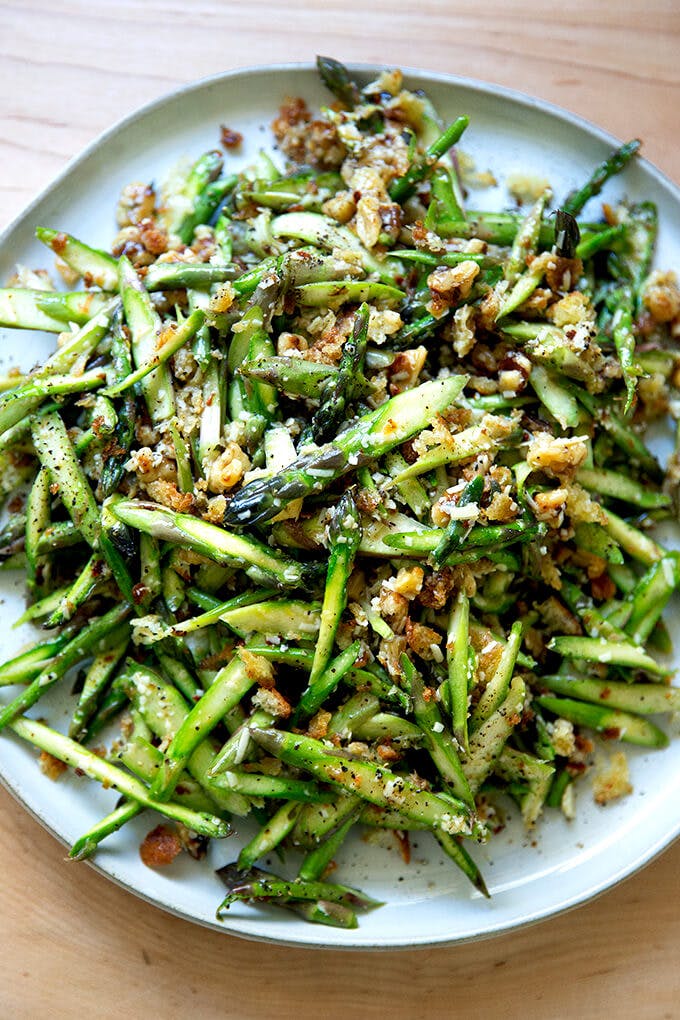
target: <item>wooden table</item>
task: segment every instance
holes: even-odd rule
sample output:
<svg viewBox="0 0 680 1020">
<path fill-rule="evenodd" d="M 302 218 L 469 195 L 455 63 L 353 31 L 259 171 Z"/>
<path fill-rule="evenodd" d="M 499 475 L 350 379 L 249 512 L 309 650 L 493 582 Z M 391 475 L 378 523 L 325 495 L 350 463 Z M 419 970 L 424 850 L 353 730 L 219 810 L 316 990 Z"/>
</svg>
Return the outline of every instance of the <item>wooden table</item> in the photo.
<svg viewBox="0 0 680 1020">
<path fill-rule="evenodd" d="M 679 1016 L 680 844 L 640 874 L 586 907 L 518 934 L 460 948 L 382 954 L 313 952 L 252 944 L 192 926 L 133 898 L 86 868 L 64 863 L 64 849 L 0 790 L 0 916 L 3 936 L 0 954 L 0 1017 L 113 1017 L 319 1017 L 428 1016 L 586 1018 L 601 1016 L 667 1018 Z M 4 225 L 78 150 L 124 113 L 188 80 L 241 65 L 311 59 L 319 50 L 345 59 L 420 66 L 498 82 L 550 100 L 593 120 L 620 137 L 642 136 L 647 157 L 680 182 L 680 150 L 676 144 L 680 103 L 680 10 L 676 0 L 572 1 L 567 5 L 491 0 L 475 5 L 442 0 L 303 3 L 194 1 L 97 3 L 18 0 L 0 4 L 0 161 L 0 222 Z"/>
</svg>

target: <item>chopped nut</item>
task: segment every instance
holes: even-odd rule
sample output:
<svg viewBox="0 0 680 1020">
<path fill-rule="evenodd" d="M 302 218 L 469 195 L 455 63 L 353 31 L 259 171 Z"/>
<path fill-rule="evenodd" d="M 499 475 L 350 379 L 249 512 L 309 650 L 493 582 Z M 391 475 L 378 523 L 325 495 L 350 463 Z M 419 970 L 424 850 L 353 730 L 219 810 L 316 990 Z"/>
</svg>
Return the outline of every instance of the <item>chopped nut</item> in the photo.
<svg viewBox="0 0 680 1020">
<path fill-rule="evenodd" d="M 211 465 L 207 477 L 209 492 L 220 493 L 230 490 L 240 481 L 244 474 L 250 467 L 250 461 L 247 455 L 237 443 L 229 442 Z"/>
<path fill-rule="evenodd" d="M 355 214 L 357 208 L 352 193 L 348 191 L 338 193 L 323 203 L 322 210 L 324 213 L 342 224 L 349 222 Z"/>
<path fill-rule="evenodd" d="M 71 267 L 62 259 L 58 257 L 55 260 L 55 266 L 67 287 L 73 287 L 80 278 L 80 273 Z"/>
<path fill-rule="evenodd" d="M 498 384 L 500 392 L 505 395 L 515 396 L 525 384 L 525 379 L 522 373 L 516 369 L 499 371 Z"/>
<path fill-rule="evenodd" d="M 643 296 L 643 303 L 657 323 L 668 323 L 680 315 L 680 291 L 675 273 L 656 270 L 650 274 L 645 285 Z"/>
<path fill-rule="evenodd" d="M 393 310 L 387 309 L 379 309 L 371 307 L 369 313 L 368 338 L 371 342 L 380 345 L 385 343 L 388 337 L 393 336 L 403 325 L 402 319 L 399 313 Z"/>
<path fill-rule="evenodd" d="M 578 620 L 556 596 L 549 596 L 546 600 L 536 607 L 540 614 L 541 622 L 548 633 L 579 635 L 583 632 Z"/>
<path fill-rule="evenodd" d="M 445 309 L 468 297 L 475 279 L 480 271 L 477 263 L 469 260 L 459 263 L 456 267 L 436 269 L 428 276 L 427 281 L 432 297 L 427 308 L 435 317 L 439 317 L 444 313 Z"/>
<path fill-rule="evenodd" d="M 402 673 L 400 659 L 402 654 L 406 651 L 407 645 L 407 639 L 402 634 L 389 639 L 382 639 L 378 653 L 378 659 L 392 677 L 401 681 Z"/>
<path fill-rule="evenodd" d="M 440 645 L 444 638 L 438 631 L 419 623 L 415 623 L 407 618 L 405 630 L 408 644 L 415 653 L 425 660 L 441 661 L 442 655 Z"/>
<path fill-rule="evenodd" d="M 115 257 L 126 256 L 136 268 L 150 265 L 155 259 L 154 255 L 147 251 L 142 240 L 139 226 L 135 224 L 123 227 L 116 236 L 112 245 L 112 252 Z"/>
<path fill-rule="evenodd" d="M 417 348 L 403 351 L 397 354 L 392 364 L 388 369 L 389 386 L 391 396 L 403 392 L 416 386 L 419 382 L 419 377 L 427 358 L 427 347 L 421 346 Z"/>
<path fill-rule="evenodd" d="M 601 600 L 608 600 L 614 597 L 616 593 L 616 585 L 607 573 L 604 573 L 591 579 L 591 592 L 594 599 Z"/>
<path fill-rule="evenodd" d="M 213 315 L 227 313 L 233 304 L 236 296 L 233 286 L 229 281 L 219 285 L 209 304 L 209 313 Z"/>
<path fill-rule="evenodd" d="M 665 377 L 662 373 L 657 372 L 638 378 L 637 393 L 644 410 L 644 416 L 646 420 L 652 420 L 668 413 L 669 407 L 669 392 Z"/>
<path fill-rule="evenodd" d="M 224 495 L 217 495 L 208 500 L 208 504 L 206 509 L 202 515 L 204 519 L 214 524 L 221 525 L 224 519 L 224 515 L 228 501 Z"/>
<path fill-rule="evenodd" d="M 475 325 L 476 314 L 473 305 L 463 305 L 455 310 L 452 323 L 452 340 L 455 353 L 461 359 L 468 355 L 476 342 Z"/>
<path fill-rule="evenodd" d="M 489 503 L 484 512 L 484 516 L 488 522 L 508 522 L 515 519 L 519 512 L 519 508 L 512 496 L 507 490 L 494 493 Z"/>
<path fill-rule="evenodd" d="M 561 256 L 552 255 L 547 264 L 545 278 L 548 285 L 553 292 L 571 291 L 574 286 L 581 277 L 583 268 L 581 258 L 565 258 Z"/>
<path fill-rule="evenodd" d="M 440 237 L 434 232 L 426 229 L 422 223 L 418 222 L 411 227 L 412 240 L 415 246 L 418 250 L 422 250 L 437 254 L 442 253 L 446 251 L 446 246 Z"/>
<path fill-rule="evenodd" d="M 427 576 L 424 580 L 422 589 L 418 596 L 418 600 L 422 605 L 436 609 L 442 609 L 447 603 L 455 585 L 455 575 L 451 568 L 445 567 L 441 570 L 436 571 Z"/>
<path fill-rule="evenodd" d="M 132 182 L 124 187 L 120 197 L 116 213 L 116 218 L 119 228 L 134 225 L 153 215 L 155 206 L 155 193 L 151 186 L 142 182 Z"/>
<path fill-rule="evenodd" d="M 586 490 L 576 483 L 572 483 L 567 486 L 567 497 L 566 504 L 567 512 L 573 524 L 582 523 L 607 523 L 607 516 L 601 505 L 594 500 Z"/>
<path fill-rule="evenodd" d="M 527 450 L 526 460 L 531 466 L 561 479 L 570 479 L 587 458 L 586 437 L 581 436 L 565 437 L 556 438 L 544 432 L 534 434 Z"/>
<path fill-rule="evenodd" d="M 174 510 L 179 513 L 190 513 L 195 507 L 195 496 L 191 493 L 181 492 L 174 482 L 159 479 L 150 481 L 146 486 L 148 495 L 157 502 Z"/>
<path fill-rule="evenodd" d="M 200 835 L 187 828 L 183 823 L 176 823 L 177 834 L 183 849 L 195 860 L 201 860 L 205 858 L 207 854 L 209 840 L 206 836 Z M 181 786 L 178 786 L 178 790 L 181 790 Z"/>
<path fill-rule="evenodd" d="M 402 756 L 402 752 L 386 741 L 377 745 L 376 750 L 377 755 L 382 761 L 389 762 L 397 762 Z"/>
<path fill-rule="evenodd" d="M 383 582 L 377 600 L 373 600 L 375 604 L 374 608 L 395 633 L 401 633 L 404 628 L 408 612 L 408 599 L 391 588 L 387 582 Z"/>
<path fill-rule="evenodd" d="M 423 583 L 424 573 L 423 569 L 419 566 L 415 566 L 410 568 L 400 568 L 396 577 L 385 583 L 391 585 L 392 589 L 397 593 L 410 600 L 414 599 L 417 594 L 421 591 Z"/>
<path fill-rule="evenodd" d="M 370 249 L 378 243 L 382 227 L 382 222 L 379 210 L 380 204 L 379 198 L 371 194 L 361 196 L 357 204 L 356 218 L 355 223 L 357 234 L 364 245 Z"/>
<path fill-rule="evenodd" d="M 537 493 L 534 497 L 535 514 L 538 520 L 545 522 L 552 528 L 559 528 L 563 523 L 567 497 L 567 490 L 561 486 L 556 489 Z"/>
<path fill-rule="evenodd" d="M 158 256 L 168 250 L 168 238 L 165 232 L 157 225 L 153 219 L 146 217 L 138 222 L 139 235 L 140 240 L 147 252 Z"/>
<path fill-rule="evenodd" d="M 277 337 L 277 354 L 280 356 L 294 356 L 307 350 L 309 345 L 307 341 L 303 336 L 284 331 Z"/>
</svg>

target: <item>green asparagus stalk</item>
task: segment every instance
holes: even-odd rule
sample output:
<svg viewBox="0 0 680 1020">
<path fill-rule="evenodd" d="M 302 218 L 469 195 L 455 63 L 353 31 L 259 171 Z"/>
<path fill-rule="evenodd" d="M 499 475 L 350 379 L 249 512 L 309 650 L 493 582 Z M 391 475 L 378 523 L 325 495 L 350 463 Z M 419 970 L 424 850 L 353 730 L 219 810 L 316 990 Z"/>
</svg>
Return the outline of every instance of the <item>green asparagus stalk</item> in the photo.
<svg viewBox="0 0 680 1020">
<path fill-rule="evenodd" d="M 337 902 L 340 887 L 332 886 L 327 883 L 303 884 L 299 882 L 286 882 L 271 874 L 260 869 L 251 869 L 244 873 L 234 864 L 218 870 L 218 874 L 229 890 L 228 896 L 218 910 L 218 918 L 223 918 L 230 903 L 240 900 L 262 902 L 292 910 L 311 923 L 318 923 L 341 928 L 357 928 L 357 920 L 353 909 L 342 902 Z M 333 896 L 334 900 L 313 898 L 319 893 Z M 346 896 L 354 890 L 348 890 L 340 895 Z M 305 900 L 305 890 L 310 898 Z M 357 899 L 362 894 L 355 893 Z"/>
<path fill-rule="evenodd" d="M 624 409 L 624 414 L 628 414 L 632 407 L 636 392 L 637 380 L 640 374 L 640 369 L 635 360 L 635 337 L 633 329 L 633 294 L 631 288 L 625 287 L 620 290 L 620 300 L 611 324 L 613 338 L 619 359 L 627 394 Z"/>
<path fill-rule="evenodd" d="M 430 145 L 422 157 L 418 157 L 404 175 L 394 180 L 389 188 L 389 194 L 393 201 L 402 203 L 413 194 L 418 184 L 427 178 L 434 170 L 438 161 L 458 142 L 469 123 L 469 118 L 465 116 L 460 116 L 448 127 L 437 140 Z"/>
<path fill-rule="evenodd" d="M 680 580 L 680 573 L 677 555 L 669 554 L 651 566 L 638 582 L 626 600 L 626 604 L 630 605 L 631 614 L 624 628 L 636 644 L 641 644 L 648 639 Z"/>
<path fill-rule="evenodd" d="M 317 444 L 335 438 L 342 422 L 348 415 L 348 407 L 356 398 L 358 394 L 355 388 L 356 383 L 363 381 L 363 366 L 368 335 L 369 319 L 369 306 L 365 303 L 360 306 L 356 314 L 352 334 L 345 343 L 337 374 L 332 383 L 324 393 L 323 400 L 320 406 L 313 416 L 308 430 L 305 430 L 301 443 L 310 440 Z"/>
<path fill-rule="evenodd" d="M 128 696 L 152 732 L 162 740 L 170 742 L 183 724 L 190 712 L 185 700 L 176 688 L 163 680 L 160 676 L 150 669 L 128 661 L 118 677 L 118 685 Z M 249 800 L 216 784 L 208 774 L 216 749 L 210 740 L 199 741 L 186 763 L 187 770 L 220 809 L 244 816 L 249 812 Z M 160 784 L 164 781 L 159 768 Z"/>
<path fill-rule="evenodd" d="M 550 197 L 549 189 L 541 194 L 519 228 L 513 242 L 510 254 L 504 269 L 504 277 L 511 285 L 516 283 L 526 268 L 528 258 L 536 253 L 539 241 L 541 224 L 546 204 Z"/>
<path fill-rule="evenodd" d="M 306 854 L 298 873 L 298 878 L 303 881 L 317 881 L 323 878 L 326 872 L 332 865 L 334 857 L 360 814 L 360 805 L 356 805 L 355 810 L 340 827 L 325 840 Z"/>
<path fill-rule="evenodd" d="M 49 526 L 51 517 L 50 475 L 45 468 L 41 468 L 36 477 L 28 497 L 26 506 L 25 547 L 27 563 L 27 583 L 29 591 L 33 597 L 41 598 L 49 587 L 50 557 L 43 552 L 42 556 L 39 551 L 39 541 L 41 533 Z"/>
<path fill-rule="evenodd" d="M 196 748 L 215 728 L 226 714 L 241 701 L 254 682 L 254 675 L 248 673 L 241 657 L 235 656 L 229 664 L 219 672 L 213 683 L 191 710 L 176 731 L 165 753 L 163 765 L 151 788 L 152 796 L 166 801 L 172 794 L 182 772 Z"/>
<path fill-rule="evenodd" d="M 214 284 L 221 283 L 233 277 L 236 271 L 234 266 L 226 265 L 219 265 L 200 263 L 172 262 L 157 262 L 148 267 L 143 278 L 145 289 L 149 292 L 164 290 L 207 288 Z"/>
<path fill-rule="evenodd" d="M 104 693 L 110 682 L 128 647 L 128 642 L 126 638 L 94 658 L 87 671 L 82 689 L 69 728 L 69 735 L 73 740 L 81 741 L 85 738 L 88 726 Z"/>
<path fill-rule="evenodd" d="M 180 514 L 154 503 L 132 500 L 121 500 L 112 507 L 113 514 L 122 522 L 162 541 L 187 547 L 218 563 L 242 566 L 253 579 L 265 583 L 273 581 L 277 586 L 294 588 L 305 584 L 310 575 L 309 567 L 282 555 L 267 545 L 254 538 L 231 533 L 217 526 L 186 514 Z"/>
<path fill-rule="evenodd" d="M 537 758 L 530 754 L 506 746 L 498 757 L 494 767 L 495 773 L 508 782 L 526 784 L 527 788 L 521 798 L 521 809 L 524 822 L 528 828 L 534 827 L 545 803 L 552 784 L 555 773 L 554 766 Z"/>
<path fill-rule="evenodd" d="M 69 852 L 69 859 L 80 861 L 88 859 L 94 855 L 99 844 L 106 838 L 120 829 L 125 824 L 145 809 L 141 804 L 133 800 L 127 800 L 98 822 L 74 842 Z"/>
<path fill-rule="evenodd" d="M 648 720 L 627 712 L 565 698 L 542 695 L 535 700 L 539 705 L 559 717 L 604 733 L 609 737 L 646 747 L 661 748 L 667 746 L 668 738 L 664 732 Z"/>
<path fill-rule="evenodd" d="M 360 95 L 358 87 L 350 76 L 346 66 L 331 57 L 317 56 L 316 61 L 317 69 L 325 85 L 350 111 L 360 103 Z"/>
<path fill-rule="evenodd" d="M 272 223 L 272 235 L 278 238 L 294 238 L 313 244 L 317 247 L 331 252 L 335 249 L 354 252 L 360 257 L 363 267 L 367 272 L 376 274 L 380 280 L 389 285 L 394 282 L 394 266 L 386 262 L 382 262 L 364 247 L 357 236 L 350 228 L 339 225 L 329 217 L 314 212 L 289 212 L 276 217 Z M 0 300 L 0 314 L 2 309 L 2 304 Z M 364 300 L 360 297 L 356 300 Z"/>
<path fill-rule="evenodd" d="M 0 293 L 0 325 L 21 329 L 29 329 L 60 333 L 67 329 L 71 323 L 81 327 L 88 323 L 101 312 L 109 308 L 111 300 L 109 295 L 95 291 L 89 292 L 54 292 L 17 288 L 1 288 Z"/>
<path fill-rule="evenodd" d="M 132 583 L 123 558 L 113 544 L 102 521 L 92 490 L 76 455 L 61 417 L 55 411 L 34 420 L 32 430 L 33 442 L 40 460 L 49 473 L 52 483 L 58 487 L 60 498 L 77 530 L 94 550 L 101 550 L 125 598 L 132 602 Z"/>
<path fill-rule="evenodd" d="M 254 446 L 258 443 L 269 423 L 273 421 L 277 410 L 277 394 L 273 387 L 263 382 L 241 375 L 241 369 L 261 359 L 273 355 L 274 350 L 270 337 L 264 328 L 262 310 L 254 304 L 244 315 L 238 323 L 238 331 L 234 330 L 228 351 L 227 366 L 233 377 L 229 389 L 229 407 L 232 419 L 245 421 L 250 444 Z"/>
<path fill-rule="evenodd" d="M 132 358 L 137 369 L 142 368 L 155 357 L 161 330 L 160 317 L 154 309 L 147 293 L 128 259 L 123 255 L 119 261 L 119 289 L 123 304 L 127 324 L 130 330 Z M 142 379 L 142 387 L 150 416 L 154 422 L 160 422 L 172 417 L 174 410 L 174 396 L 171 376 L 167 364 L 162 364 Z"/>
<path fill-rule="evenodd" d="M 310 681 L 301 698 L 296 711 L 296 717 L 302 718 L 313 714 L 335 690 L 340 682 L 351 669 L 362 651 L 360 641 L 355 641 L 326 664 L 324 668 L 316 677 L 313 684 L 310 675 Z"/>
<path fill-rule="evenodd" d="M 456 838 L 441 830 L 437 830 L 434 834 L 437 840 L 444 851 L 454 862 L 468 878 L 476 889 L 486 898 L 490 899 L 490 894 L 480 870 L 474 862 L 461 842 Z"/>
<path fill-rule="evenodd" d="M 118 268 L 116 259 L 102 251 L 90 247 L 71 235 L 44 227 L 38 227 L 35 232 L 38 239 L 47 246 L 61 259 L 82 277 L 88 285 L 94 283 L 104 291 L 116 291 L 118 286 Z"/>
<path fill-rule="evenodd" d="M 631 159 L 639 149 L 641 144 L 639 140 L 635 139 L 623 145 L 597 166 L 585 184 L 579 189 L 571 193 L 564 204 L 564 210 L 574 216 L 580 212 L 589 200 L 599 194 L 606 182 L 614 175 L 622 171 Z"/>
<path fill-rule="evenodd" d="M 327 674 L 337 631 L 341 617 L 347 603 L 347 586 L 361 538 L 360 516 L 352 495 L 348 492 L 342 498 L 334 510 L 329 529 L 329 559 L 319 633 L 307 688 L 303 695 L 295 717 L 298 722 L 305 715 L 311 715 L 316 711 L 334 685 L 334 677 L 340 678 L 339 663 L 335 663 L 335 674 Z M 357 656 L 358 648 L 348 657 L 347 668 L 351 668 Z"/>
<path fill-rule="evenodd" d="M 615 709 L 639 715 L 653 714 L 677 711 L 680 707 L 680 689 L 657 683 L 631 683 L 610 680 L 604 681 L 586 676 L 566 675 L 541 675 L 540 686 L 573 700 L 585 701 L 611 709 Z"/>
<path fill-rule="evenodd" d="M 407 778 L 371 763 L 330 754 L 322 743 L 314 739 L 276 730 L 253 728 L 251 732 L 253 739 L 265 750 L 289 764 L 310 772 L 322 781 L 336 785 L 380 807 L 397 807 L 406 816 L 453 834 L 472 832 L 473 820 L 468 807 L 460 801 L 420 790 Z"/>
<path fill-rule="evenodd" d="M 337 381 L 338 369 L 333 366 L 296 357 L 275 357 L 262 357 L 242 365 L 239 369 L 241 375 L 266 383 L 287 394 L 315 399 L 321 399 L 330 383 Z M 362 394 L 366 393 L 364 388 Z"/>
<path fill-rule="evenodd" d="M 228 895 L 218 909 L 218 916 L 232 903 L 239 900 L 271 902 L 278 900 L 317 900 L 323 902 L 340 904 L 346 907 L 374 908 L 382 904 L 358 891 L 345 886 L 323 882 L 303 881 L 299 879 L 289 882 L 273 876 L 251 878 L 247 870 L 238 883 L 232 886 Z M 239 871 L 244 871 L 243 867 L 239 864 Z"/>
<path fill-rule="evenodd" d="M 231 833 L 228 823 L 215 815 L 192 811 L 174 803 L 159 803 L 150 796 L 146 787 L 141 782 L 75 742 L 37 721 L 21 718 L 13 721 L 10 725 L 16 735 L 84 774 L 134 801 L 144 807 L 153 809 L 185 825 L 190 829 L 209 838 L 223 838 Z"/>
<path fill-rule="evenodd" d="M 100 617 L 92 619 L 81 631 L 59 650 L 53 658 L 46 661 L 42 669 L 31 683 L 7 705 L 0 708 L 0 730 L 5 727 L 35 704 L 41 697 L 63 677 L 71 667 L 99 650 L 102 643 L 107 643 L 114 634 L 120 639 L 119 625 L 123 624 L 130 612 L 130 606 L 124 602 L 119 604 Z"/>
<path fill-rule="evenodd" d="M 433 762 L 442 777 L 446 789 L 453 795 L 474 809 L 474 801 L 466 778 L 463 772 L 453 736 L 446 730 L 437 704 L 433 700 L 425 701 L 423 679 L 416 671 L 407 656 L 403 654 L 401 660 L 402 667 L 413 702 L 414 717 L 424 736 L 424 743 Z"/>
<path fill-rule="evenodd" d="M 581 659 L 598 663 L 616 665 L 647 672 L 653 675 L 666 676 L 668 671 L 636 645 L 619 641 L 608 641 L 603 638 L 559 636 L 551 639 L 548 645 L 549 649 L 567 658 Z"/>
<path fill-rule="evenodd" d="M 108 387 L 104 392 L 109 396 L 115 396 L 144 380 L 148 375 L 167 363 L 168 359 L 193 338 L 202 325 L 205 319 L 205 313 L 199 309 L 195 309 L 184 322 L 173 331 L 171 336 L 164 340 L 161 346 L 157 346 L 157 352 L 144 364 L 125 378 Z"/>
<path fill-rule="evenodd" d="M 493 768 L 495 762 L 501 753 L 514 728 L 520 721 L 524 705 L 526 692 L 524 681 L 519 676 L 515 676 L 510 683 L 508 693 L 502 704 L 489 717 L 470 738 L 468 755 L 462 766 L 472 792 L 476 793 Z"/>
<path fill-rule="evenodd" d="M 445 561 L 451 553 L 460 549 L 472 526 L 474 518 L 462 518 L 452 517 L 452 518 L 436 548 L 432 551 L 432 558 L 435 564 L 439 566 Z M 478 508 L 484 487 L 484 475 L 476 475 L 464 488 L 456 504 L 457 508 L 469 507 Z"/>
<path fill-rule="evenodd" d="M 293 802 L 283 804 L 247 845 L 243 847 L 239 855 L 237 865 L 240 871 L 246 871 L 254 865 L 256 861 L 265 856 L 278 846 L 292 830 L 296 822 L 301 809 L 301 804 Z"/>
<path fill-rule="evenodd" d="M 512 627 L 497 667 L 488 682 L 471 716 L 471 729 L 476 730 L 496 711 L 507 697 L 514 669 L 522 638 L 523 626 L 521 621 L 516 621 Z"/>
<path fill-rule="evenodd" d="M 34 413 L 44 401 L 53 396 L 84 393 L 102 386 L 106 381 L 105 373 L 100 369 L 93 369 L 78 376 L 56 375 L 44 378 L 34 378 L 0 396 L 0 433 L 5 433 L 15 425 Z"/>
<path fill-rule="evenodd" d="M 427 383 L 398 395 L 362 417 L 332 442 L 309 452 L 303 452 L 294 463 L 272 478 L 251 482 L 232 498 L 225 511 L 224 520 L 226 526 L 266 521 L 277 515 L 290 500 L 323 491 L 332 481 L 350 471 L 379 457 L 412 436 L 426 425 L 433 416 L 451 405 L 465 384 L 465 376 L 453 376 L 448 379 Z"/>
</svg>

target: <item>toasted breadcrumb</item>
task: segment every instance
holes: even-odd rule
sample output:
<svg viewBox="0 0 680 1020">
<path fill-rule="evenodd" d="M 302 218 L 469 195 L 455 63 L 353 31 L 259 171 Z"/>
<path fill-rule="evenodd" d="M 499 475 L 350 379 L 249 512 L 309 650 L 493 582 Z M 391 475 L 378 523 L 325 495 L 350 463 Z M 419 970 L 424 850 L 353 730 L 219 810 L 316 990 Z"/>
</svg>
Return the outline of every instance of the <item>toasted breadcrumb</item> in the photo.
<svg viewBox="0 0 680 1020">
<path fill-rule="evenodd" d="M 182 843 L 176 831 L 161 823 L 146 835 L 140 847 L 140 857 L 146 866 L 152 868 L 165 867 L 171 864 L 176 857 L 183 851 Z"/>
<path fill-rule="evenodd" d="M 262 656 L 253 653 L 244 647 L 238 648 L 238 654 L 243 664 L 246 674 L 248 678 L 262 687 L 269 688 L 273 688 L 275 679 L 274 668 L 271 662 Z"/>
<path fill-rule="evenodd" d="M 292 714 L 292 707 L 285 697 L 277 690 L 273 688 L 260 687 L 257 692 L 253 695 L 252 700 L 254 706 L 261 708 L 278 718 L 286 719 Z"/>
<path fill-rule="evenodd" d="M 58 780 L 63 773 L 67 770 L 67 765 L 59 759 L 56 758 L 48 752 L 43 750 L 39 756 L 39 766 L 44 775 L 53 781 Z"/>
<path fill-rule="evenodd" d="M 558 718 L 549 729 L 551 739 L 554 749 L 557 754 L 565 757 L 569 757 L 574 754 L 576 748 L 574 730 L 573 724 L 567 720 Z"/>
<path fill-rule="evenodd" d="M 633 788 L 629 780 L 628 763 L 625 754 L 621 751 L 613 752 L 608 760 L 600 763 L 593 777 L 594 800 L 599 804 L 603 805 L 628 795 L 632 792 Z"/>
</svg>

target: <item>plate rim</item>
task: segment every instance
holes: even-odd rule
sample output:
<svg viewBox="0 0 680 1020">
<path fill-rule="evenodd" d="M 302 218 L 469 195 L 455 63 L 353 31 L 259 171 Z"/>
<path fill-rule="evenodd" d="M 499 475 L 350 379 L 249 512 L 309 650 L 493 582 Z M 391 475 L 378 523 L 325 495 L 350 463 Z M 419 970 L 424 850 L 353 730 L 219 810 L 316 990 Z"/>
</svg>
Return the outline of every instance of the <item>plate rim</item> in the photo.
<svg viewBox="0 0 680 1020">
<path fill-rule="evenodd" d="M 137 120 L 171 102 L 179 96 L 206 88 L 232 78 L 257 74 L 292 71 L 316 73 L 316 65 L 310 61 L 276 62 L 270 65 L 256 64 L 220 72 L 185 82 L 125 114 L 102 131 L 66 162 L 62 169 L 14 216 L 0 233 L 0 246 L 22 220 L 91 154 L 111 137 Z M 532 109 L 551 114 L 559 119 L 577 126 L 610 145 L 617 146 L 622 141 L 613 134 L 587 118 L 555 103 L 498 83 L 405 65 L 399 65 L 404 77 L 411 75 L 422 77 L 445 84 L 462 86 L 474 91 L 510 99 L 514 102 Z M 636 162 L 643 165 L 680 203 L 680 185 L 643 155 L 637 154 Z M 376 74 L 393 69 L 397 65 L 359 62 L 348 62 L 344 65 L 350 70 L 366 74 Z"/>
<path fill-rule="evenodd" d="M 452 947 L 501 936 L 564 914 L 601 896 L 639 872 L 672 846 L 680 836 L 680 815 L 676 822 L 650 846 L 646 847 L 633 861 L 617 869 L 615 873 L 568 897 L 557 905 L 535 909 L 512 923 L 500 921 L 482 931 L 468 935 L 448 937 L 416 936 L 407 941 L 385 941 L 332 943 L 321 938 L 289 938 L 241 930 L 228 922 L 211 921 L 191 914 L 174 905 L 164 902 L 127 883 L 115 873 L 91 860 L 85 861 L 91 868 L 126 892 L 167 913 L 202 927 L 250 941 L 267 943 L 300 949 L 351 951 L 382 951 Z M 12 232 L 83 163 L 104 144 L 143 118 L 186 95 L 219 85 L 231 79 L 291 72 L 316 74 L 316 67 L 312 60 L 249 65 L 217 73 L 183 83 L 127 113 L 97 135 L 68 161 L 63 167 L 10 221 L 0 233 L 0 246 L 4 246 Z M 612 147 L 621 144 L 617 137 L 586 118 L 552 102 L 497 83 L 412 66 L 399 65 L 405 79 L 414 77 L 506 100 L 579 128 L 594 138 Z M 69 844 L 23 797 L 19 789 L 0 770 L 0 784 L 26 812 L 64 847 Z M 639 155 L 636 160 L 680 206 L 680 186 L 648 159 Z M 346 62 L 347 69 L 356 73 L 376 76 L 397 64 Z"/>
<path fill-rule="evenodd" d="M 444 949 L 499 938 L 567 914 L 598 899 L 622 885 L 645 869 L 669 850 L 680 839 L 680 822 L 670 839 L 660 838 L 649 851 L 630 867 L 621 869 L 612 879 L 603 881 L 582 895 L 576 895 L 554 908 L 536 912 L 511 924 L 500 922 L 496 926 L 474 934 L 449 938 L 437 938 L 417 937 L 408 941 L 339 944 L 317 940 L 304 940 L 258 934 L 232 927 L 227 923 L 205 920 L 168 903 L 162 902 L 140 889 L 132 887 L 114 873 L 97 864 L 96 859 L 87 859 L 78 863 L 85 864 L 97 874 L 110 882 L 126 893 L 165 913 L 210 931 L 220 932 L 253 943 L 262 943 L 302 950 L 345 952 L 404 952 L 410 950 Z M 25 802 L 0 771 L 0 785 L 25 812 L 65 849 L 69 849 L 69 843 L 41 817 L 34 808 Z"/>
</svg>

